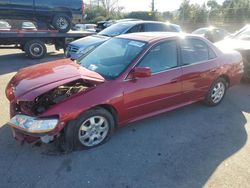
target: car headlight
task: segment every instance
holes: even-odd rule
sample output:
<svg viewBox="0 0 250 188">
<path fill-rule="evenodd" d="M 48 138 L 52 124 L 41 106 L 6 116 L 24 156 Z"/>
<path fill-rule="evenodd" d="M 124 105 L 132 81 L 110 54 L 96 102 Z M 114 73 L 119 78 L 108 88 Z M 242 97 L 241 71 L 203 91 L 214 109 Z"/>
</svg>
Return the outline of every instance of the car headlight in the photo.
<svg viewBox="0 0 250 188">
<path fill-rule="evenodd" d="M 95 46 L 91 46 L 83 49 L 78 50 L 77 54 L 79 54 L 83 55 L 87 53 L 93 49 L 94 47 Z"/>
<path fill-rule="evenodd" d="M 33 133 L 40 133 L 49 132 L 53 130 L 55 128 L 59 121 L 57 118 L 38 118 L 19 114 L 19 115 L 14 116 L 9 122 L 10 125 L 28 132 Z"/>
</svg>

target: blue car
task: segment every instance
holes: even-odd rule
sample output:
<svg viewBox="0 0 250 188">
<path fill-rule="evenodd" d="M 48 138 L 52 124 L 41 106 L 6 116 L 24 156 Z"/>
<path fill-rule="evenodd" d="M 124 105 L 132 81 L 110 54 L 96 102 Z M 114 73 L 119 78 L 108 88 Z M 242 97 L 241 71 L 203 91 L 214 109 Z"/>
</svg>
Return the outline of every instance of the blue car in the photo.
<svg viewBox="0 0 250 188">
<path fill-rule="evenodd" d="M 65 53 L 66 57 L 75 60 L 79 58 L 83 55 L 87 53 L 99 45 L 111 38 L 122 34 L 138 32 L 181 32 L 181 27 L 178 25 L 167 23 L 151 21 L 128 21 L 126 22 L 122 22 L 114 24 L 98 33 L 98 34 L 90 36 L 71 42 L 67 47 Z"/>
</svg>

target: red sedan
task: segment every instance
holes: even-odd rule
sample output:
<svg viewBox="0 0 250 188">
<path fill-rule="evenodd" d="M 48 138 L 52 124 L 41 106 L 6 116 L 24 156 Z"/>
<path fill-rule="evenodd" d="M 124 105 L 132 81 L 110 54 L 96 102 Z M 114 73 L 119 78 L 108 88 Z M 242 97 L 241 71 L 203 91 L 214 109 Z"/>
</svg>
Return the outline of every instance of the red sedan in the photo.
<svg viewBox="0 0 250 188">
<path fill-rule="evenodd" d="M 137 33 L 116 37 L 107 41 L 85 56 L 76 63 L 67 59 L 34 66 L 20 70 L 12 79 L 6 89 L 6 95 L 10 102 L 10 112 L 11 119 L 8 123 L 12 129 L 14 137 L 19 141 L 26 141 L 30 143 L 40 141 L 47 143 L 58 140 L 65 149 L 70 150 L 78 148 L 91 148 L 104 143 L 110 138 L 116 127 L 120 127 L 132 122 L 174 109 L 199 101 L 211 106 L 217 105 L 222 101 L 227 89 L 240 81 L 243 71 L 243 64 L 241 55 L 237 51 L 222 52 L 205 39 L 197 36 L 172 33 Z"/>
</svg>

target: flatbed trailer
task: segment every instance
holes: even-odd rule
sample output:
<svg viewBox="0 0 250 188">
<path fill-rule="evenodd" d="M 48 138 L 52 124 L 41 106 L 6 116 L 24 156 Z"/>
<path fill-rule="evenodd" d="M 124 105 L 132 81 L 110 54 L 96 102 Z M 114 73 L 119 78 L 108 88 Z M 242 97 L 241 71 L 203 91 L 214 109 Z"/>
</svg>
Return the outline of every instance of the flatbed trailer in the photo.
<svg viewBox="0 0 250 188">
<path fill-rule="evenodd" d="M 44 57 L 47 53 L 47 49 L 46 44 L 49 45 L 54 45 L 56 50 L 64 49 L 65 50 L 68 43 L 74 40 L 88 36 L 92 35 L 95 33 L 84 31 L 71 31 L 67 33 L 61 33 L 57 31 L 51 30 L 0 30 L 0 49 L 6 49 L 13 48 L 23 50 L 30 58 L 35 59 L 40 59 Z"/>
</svg>

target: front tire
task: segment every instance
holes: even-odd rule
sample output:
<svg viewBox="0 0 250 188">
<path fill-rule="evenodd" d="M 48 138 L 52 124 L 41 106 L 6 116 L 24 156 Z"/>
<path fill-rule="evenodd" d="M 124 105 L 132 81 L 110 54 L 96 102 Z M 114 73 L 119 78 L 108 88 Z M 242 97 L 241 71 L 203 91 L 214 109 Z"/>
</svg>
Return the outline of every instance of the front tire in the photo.
<svg viewBox="0 0 250 188">
<path fill-rule="evenodd" d="M 56 15 L 55 15 L 52 21 L 52 26 L 57 30 L 60 32 L 64 33 L 68 32 L 71 28 L 72 24 L 71 19 L 68 15 L 64 14 L 58 14 Z"/>
<path fill-rule="evenodd" d="M 111 137 L 114 131 L 115 127 L 115 123 L 114 118 L 111 113 L 110 113 L 106 110 L 102 108 L 96 108 L 86 112 L 77 119 L 66 126 L 64 134 L 64 142 L 61 143 L 62 145 L 61 149 L 66 152 L 70 152 L 76 150 L 86 149 L 90 149 L 98 146 L 103 144 L 108 141 Z"/>
<path fill-rule="evenodd" d="M 221 103 L 226 93 L 227 87 L 227 83 L 224 78 L 217 78 L 219 79 L 215 80 L 210 89 L 204 101 L 206 105 L 211 106 L 215 106 Z"/>
</svg>

